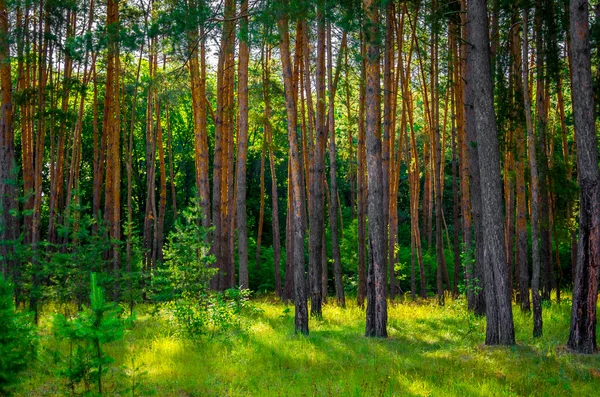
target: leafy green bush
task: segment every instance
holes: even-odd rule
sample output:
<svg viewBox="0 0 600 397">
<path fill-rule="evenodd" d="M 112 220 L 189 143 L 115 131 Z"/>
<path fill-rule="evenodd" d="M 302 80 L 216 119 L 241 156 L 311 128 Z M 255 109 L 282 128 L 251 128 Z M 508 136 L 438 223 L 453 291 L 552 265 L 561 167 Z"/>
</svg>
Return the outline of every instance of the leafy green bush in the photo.
<svg viewBox="0 0 600 397">
<path fill-rule="evenodd" d="M 36 337 L 35 330 L 28 315 L 17 312 L 15 306 L 13 298 L 13 285 L 0 274 L 0 395 L 8 395 L 12 384 L 16 383 L 18 379 L 17 375 L 29 365 L 33 359 L 35 354 Z"/>
</svg>

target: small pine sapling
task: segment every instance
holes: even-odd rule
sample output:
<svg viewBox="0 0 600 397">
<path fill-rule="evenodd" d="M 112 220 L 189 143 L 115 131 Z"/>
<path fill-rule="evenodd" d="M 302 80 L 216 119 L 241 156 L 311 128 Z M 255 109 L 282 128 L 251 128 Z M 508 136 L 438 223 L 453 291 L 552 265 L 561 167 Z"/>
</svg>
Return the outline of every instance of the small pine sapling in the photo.
<svg viewBox="0 0 600 397">
<path fill-rule="evenodd" d="M 4 279 L 3 275 L 0 272 L 0 395 L 8 395 L 10 392 L 10 386 L 18 381 L 18 374 L 30 365 L 35 356 L 35 348 L 36 336 L 35 329 L 27 315 L 17 311 L 14 303 L 13 286 L 9 281 Z"/>
<path fill-rule="evenodd" d="M 61 315 L 57 315 L 55 322 L 55 333 L 57 338 L 69 341 L 69 353 L 64 366 L 60 374 L 68 378 L 70 387 L 73 393 L 79 383 L 83 382 L 85 389 L 89 390 L 92 382 L 97 383 L 97 392 L 101 395 L 103 390 L 102 375 L 114 360 L 102 349 L 106 344 L 121 339 L 123 335 L 124 323 L 120 316 L 120 310 L 117 305 L 106 301 L 103 289 L 98 286 L 96 273 L 92 273 L 90 287 L 90 307 L 85 307 L 74 319 L 67 319 Z"/>
</svg>

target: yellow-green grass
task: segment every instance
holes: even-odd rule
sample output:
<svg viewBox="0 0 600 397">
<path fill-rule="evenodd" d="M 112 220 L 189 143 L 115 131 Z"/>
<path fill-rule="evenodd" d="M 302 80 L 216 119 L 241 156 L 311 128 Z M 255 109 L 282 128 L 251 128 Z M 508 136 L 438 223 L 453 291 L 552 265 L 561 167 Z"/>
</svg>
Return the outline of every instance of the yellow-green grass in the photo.
<svg viewBox="0 0 600 397">
<path fill-rule="evenodd" d="M 544 336 L 535 340 L 532 336 L 532 318 L 514 307 L 517 346 L 513 347 L 484 347 L 485 320 L 468 314 L 463 301 L 448 301 L 442 309 L 433 301 L 394 303 L 389 308 L 388 339 L 364 338 L 364 311 L 351 302 L 346 310 L 330 304 L 324 306 L 323 320 L 310 320 L 310 336 L 295 335 L 293 331 L 293 308 L 269 298 L 256 298 L 253 303 L 264 312 L 242 318 L 242 327 L 219 336 L 188 340 L 176 336 L 164 317 L 150 315 L 150 307 L 141 307 L 134 328 L 121 340 L 106 347 L 116 361 L 105 376 L 106 395 L 130 395 L 132 367 L 137 367 L 137 395 L 180 396 L 490 396 L 600 396 L 600 357 L 570 354 L 564 347 L 568 334 L 570 307 L 568 303 L 544 307 Z M 49 355 L 42 352 L 39 359 L 23 377 L 17 395 L 28 396 L 69 394 L 65 380 L 56 376 L 56 369 Z M 47 316 L 42 324 L 42 350 L 54 344 Z"/>
</svg>

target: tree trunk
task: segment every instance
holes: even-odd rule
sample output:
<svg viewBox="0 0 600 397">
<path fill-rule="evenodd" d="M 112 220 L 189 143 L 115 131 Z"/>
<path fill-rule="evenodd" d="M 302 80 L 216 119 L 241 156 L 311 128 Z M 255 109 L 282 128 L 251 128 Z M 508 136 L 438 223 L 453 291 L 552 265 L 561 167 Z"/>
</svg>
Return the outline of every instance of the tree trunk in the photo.
<svg viewBox="0 0 600 397">
<path fill-rule="evenodd" d="M 120 238 L 120 173 L 121 169 L 120 162 L 120 104 L 119 81 L 120 68 L 119 53 L 119 5 L 117 0 L 108 0 L 107 7 L 107 25 L 113 27 L 108 35 L 108 58 L 107 63 L 103 129 L 106 133 L 106 173 L 105 196 L 105 217 L 111 242 L 110 259 L 111 257 L 114 282 L 113 299 L 117 300 L 119 293 L 118 289 L 119 271 L 119 253 L 118 242 Z"/>
<path fill-rule="evenodd" d="M 366 242 L 367 225 L 366 221 L 367 213 L 367 196 L 368 196 L 366 176 L 367 172 L 366 160 L 365 117 L 366 108 L 365 104 L 366 94 L 365 79 L 366 81 L 365 66 L 366 58 L 364 40 L 364 32 L 361 33 L 361 78 L 359 84 L 359 101 L 358 124 L 357 160 L 358 212 L 358 281 L 357 300 L 358 306 L 363 307 L 366 296 L 366 278 L 367 274 L 366 261 Z"/>
<path fill-rule="evenodd" d="M 369 252 L 370 260 L 368 272 L 367 289 L 366 336 L 387 337 L 387 312 L 386 289 L 385 260 L 385 235 L 383 215 L 383 194 L 380 125 L 380 71 L 379 67 L 380 55 L 379 38 L 377 32 L 378 14 L 378 3 L 373 0 L 364 0 L 363 7 L 366 14 L 365 34 L 366 48 L 366 128 L 367 150 L 368 186 L 369 191 L 368 206 L 369 230 Z"/>
<path fill-rule="evenodd" d="M 598 164 L 597 138 L 595 128 L 593 89 L 591 70 L 589 28 L 588 23 L 589 17 L 588 2 L 583 0 L 570 0 L 570 27 L 573 92 L 572 90 L 579 176 L 581 195 L 578 251 L 573 293 L 570 333 L 567 346 L 577 352 L 589 354 L 596 352 L 596 327 L 597 323 L 596 314 L 600 260 L 600 178 Z"/>
<path fill-rule="evenodd" d="M 243 0 L 241 4 L 240 15 L 241 15 L 239 37 L 240 35 L 239 48 L 238 81 L 238 101 L 239 115 L 238 124 L 239 126 L 237 144 L 236 185 L 236 206 L 238 241 L 239 273 L 239 284 L 240 288 L 249 288 L 248 267 L 248 235 L 246 215 L 246 170 L 248 143 L 248 75 L 249 53 L 248 17 L 246 15 L 248 12 L 248 0 Z"/>
<path fill-rule="evenodd" d="M 0 271 L 4 277 L 9 276 L 19 283 L 19 272 L 18 263 L 12 256 L 14 252 L 14 241 L 19 237 L 19 222 L 14 212 L 18 210 L 16 176 L 16 166 L 13 123 L 12 84 L 9 43 L 9 31 L 8 10 L 4 0 L 0 0 L 0 73 L 1 95 L 0 122 L 0 242 Z"/>
<path fill-rule="evenodd" d="M 330 183 L 329 218 L 331 231 L 332 253 L 334 262 L 333 267 L 337 305 L 345 308 L 345 298 L 342 277 L 342 269 L 340 249 L 339 244 L 338 221 L 338 212 L 339 210 L 337 198 L 338 194 L 337 181 L 336 147 L 335 136 L 335 110 L 334 108 L 335 94 L 333 75 L 332 44 L 331 35 L 331 24 L 327 25 L 327 46 L 328 50 L 327 57 L 329 102 L 328 113 L 329 147 Z M 343 51 L 343 44 L 339 49 Z"/>
<path fill-rule="evenodd" d="M 321 304 L 322 300 L 322 252 L 323 248 L 322 237 L 324 226 L 324 200 L 323 189 L 324 167 L 324 155 L 326 135 L 325 92 L 325 8 L 324 1 L 320 0 L 317 4 L 317 57 L 315 87 L 316 91 L 316 138 L 314 154 L 310 169 L 310 189 L 309 222 L 310 227 L 309 242 L 309 260 L 311 279 L 311 316 L 322 317 L 322 312 Z"/>
<path fill-rule="evenodd" d="M 304 334 L 308 334 L 308 316 L 306 292 L 306 285 L 304 255 L 304 231 L 302 221 L 302 203 L 301 166 L 297 135 L 298 131 L 296 102 L 294 98 L 292 83 L 292 68 L 289 47 L 289 31 L 287 15 L 278 15 L 277 23 L 281 42 L 280 48 L 284 83 L 288 134 L 290 150 L 291 166 L 291 187 L 293 202 L 291 207 L 292 213 L 292 223 L 294 258 L 294 289 L 295 311 L 295 331 Z"/>
<path fill-rule="evenodd" d="M 531 113 L 531 105 L 529 93 L 528 42 L 528 35 L 527 10 L 523 10 L 523 30 L 522 59 L 523 65 L 522 69 L 523 77 L 523 93 L 527 133 L 527 141 L 529 160 L 531 179 L 531 218 L 532 252 L 532 297 L 534 320 L 533 336 L 537 337 L 542 335 L 542 317 L 541 298 L 539 292 L 540 270 L 539 223 L 538 207 L 539 201 L 539 183 L 537 167 L 535 144 L 535 139 L 533 131 L 533 123 Z"/>
<path fill-rule="evenodd" d="M 475 95 L 473 79 L 474 68 L 468 60 L 465 64 L 465 87 L 463 100 L 465 101 L 465 117 L 466 143 L 468 147 L 468 162 L 472 210 L 472 214 L 475 232 L 475 253 L 473 271 L 473 282 L 471 286 L 474 292 L 473 310 L 476 315 L 486 315 L 486 294 L 484 278 L 484 241 L 482 221 L 482 198 L 479 161 L 479 148 L 477 142 L 477 129 L 475 117 L 474 104 Z M 466 42 L 470 44 L 471 24 L 466 23 L 464 29 Z M 466 44 L 466 51 L 467 60 L 473 50 L 472 45 Z M 465 13 L 465 23 L 468 18 Z M 467 2 L 463 0 L 463 4 Z M 464 8 L 466 12 L 466 5 Z"/>
<path fill-rule="evenodd" d="M 482 217 L 485 256 L 486 320 L 486 345 L 514 345 L 515 341 L 511 302 L 508 287 L 508 272 L 506 266 L 506 254 L 504 244 L 504 226 L 502 210 L 502 188 L 500 172 L 500 157 L 495 114 L 490 58 L 487 4 L 486 0 L 471 0 L 468 4 L 468 16 L 470 21 L 469 36 L 471 47 L 468 57 L 471 69 L 469 85 L 473 94 L 473 111 L 477 133 L 477 148 L 479 152 L 479 164 L 481 179 Z"/>
<path fill-rule="evenodd" d="M 548 186 L 547 178 L 548 170 L 548 162 L 546 150 L 546 141 L 548 118 L 548 101 L 546 91 L 547 81 L 545 67 L 546 53 L 543 30 L 544 8 L 546 1 L 536 0 L 534 21 L 536 33 L 535 37 L 536 47 L 536 110 L 537 118 L 536 153 L 539 176 L 539 227 L 541 244 L 540 253 L 542 299 L 549 300 L 553 281 L 553 277 L 551 265 L 551 244 L 550 240 Z"/>
<path fill-rule="evenodd" d="M 524 87 L 522 78 L 523 74 L 522 69 L 522 62 L 521 46 L 518 27 L 513 27 L 511 34 L 511 48 L 512 74 L 514 82 L 513 115 L 512 115 L 513 123 L 515 127 L 514 131 L 516 138 L 516 153 L 515 166 L 516 176 L 515 180 L 516 188 L 516 265 L 519 289 L 518 302 L 523 312 L 530 312 L 529 283 L 528 244 L 527 217 L 527 199 L 525 177 L 525 172 L 527 157 L 525 144 L 524 113 L 523 91 Z"/>
</svg>

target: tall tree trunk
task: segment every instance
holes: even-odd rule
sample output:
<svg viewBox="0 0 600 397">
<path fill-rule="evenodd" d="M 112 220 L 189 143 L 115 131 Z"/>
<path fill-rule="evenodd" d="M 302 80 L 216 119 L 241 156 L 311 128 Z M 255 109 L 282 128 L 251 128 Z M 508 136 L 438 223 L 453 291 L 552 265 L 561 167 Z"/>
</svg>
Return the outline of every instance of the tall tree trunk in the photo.
<svg viewBox="0 0 600 397">
<path fill-rule="evenodd" d="M 436 231 L 436 251 L 437 269 L 436 273 L 438 301 L 439 306 L 444 304 L 443 271 L 445 264 L 443 236 L 442 215 L 442 147 L 439 118 L 439 94 L 437 93 L 438 69 L 438 24 L 437 17 L 434 17 L 432 29 L 432 51 L 433 55 L 432 60 L 432 91 L 431 96 L 432 128 L 432 148 L 434 159 L 434 165 L 433 169 L 434 179 L 435 203 Z M 437 1 L 434 1 L 432 12 L 437 13 Z"/>
<path fill-rule="evenodd" d="M 466 104 L 464 96 L 465 92 L 467 43 L 466 38 L 466 24 L 467 20 L 465 2 L 461 0 L 460 31 L 456 33 L 456 37 L 457 45 L 454 51 L 456 62 L 454 77 L 455 81 L 455 98 L 457 109 L 457 141 L 459 157 L 462 223 L 463 239 L 463 250 L 465 273 L 465 281 L 468 309 L 475 311 L 478 295 L 475 290 L 474 285 L 474 260 L 472 239 L 473 235 L 472 228 L 472 205 L 471 200 L 472 190 L 469 184 L 469 165 L 471 161 L 469 158 L 469 141 L 467 136 L 465 111 L 466 109 Z"/>
<path fill-rule="evenodd" d="M 452 158 L 452 182 L 453 204 L 453 250 L 454 262 L 453 296 L 458 297 L 459 291 L 458 286 L 459 282 L 461 261 L 460 254 L 460 229 L 461 227 L 459 219 L 460 215 L 460 209 L 458 171 L 459 161 L 457 152 L 459 149 L 457 146 L 457 102 L 455 102 L 457 82 L 454 80 L 457 74 L 454 68 L 458 68 L 458 63 L 455 58 L 456 54 L 455 50 L 458 28 L 455 21 L 452 20 L 450 30 L 450 52 L 452 57 L 449 65 L 451 72 L 452 83 L 450 88 L 451 92 L 450 99 L 451 113 L 451 136 Z"/>
<path fill-rule="evenodd" d="M 202 27 L 199 39 L 198 34 L 198 26 L 194 26 L 187 32 L 189 59 L 188 65 L 189 69 L 192 97 L 194 142 L 195 168 L 196 194 L 199 199 L 202 210 L 202 226 L 207 230 L 211 224 L 210 204 L 209 167 L 208 139 L 206 125 L 206 79 L 204 31 Z M 189 9 L 197 7 L 196 0 L 189 0 Z M 200 64 L 198 61 L 198 55 L 200 55 Z"/>
<path fill-rule="evenodd" d="M 283 295 L 283 299 L 289 301 L 294 301 L 294 263 L 293 254 L 294 250 L 293 243 L 293 221 L 292 214 L 293 210 L 292 203 L 293 199 L 292 194 L 291 183 L 292 179 L 291 174 L 291 155 L 288 161 L 288 169 L 287 178 L 288 182 L 287 191 L 286 224 L 286 260 L 285 277 Z"/>
<path fill-rule="evenodd" d="M 103 129 L 106 133 L 106 148 L 107 152 L 106 163 L 105 208 L 105 217 L 111 241 L 111 250 L 110 255 L 114 280 L 113 299 L 117 299 L 119 295 L 118 285 L 119 273 L 119 249 L 118 242 L 120 238 L 120 130 L 120 105 L 119 82 L 120 67 L 119 56 L 119 3 L 115 0 L 108 0 L 107 7 L 107 26 L 109 26 L 108 43 L 108 58 L 107 63 Z"/>
<path fill-rule="evenodd" d="M 302 220 L 302 203 L 301 167 L 300 156 L 298 148 L 298 137 L 297 109 L 292 84 L 292 69 L 290 51 L 288 19 L 283 10 L 279 12 L 284 15 L 278 15 L 277 22 L 281 42 L 280 48 L 283 74 L 286 106 L 287 124 L 290 150 L 291 166 L 291 186 L 293 202 L 291 208 L 292 212 L 292 223 L 294 258 L 294 290 L 295 312 L 295 331 L 304 334 L 308 334 L 308 315 L 304 255 L 304 232 Z"/>
<path fill-rule="evenodd" d="M 4 0 L 0 0 L 0 77 L 1 97 L 0 120 L 0 242 L 0 271 L 4 277 L 9 277 L 20 283 L 18 263 L 12 256 L 14 252 L 14 245 L 11 241 L 16 240 L 19 234 L 19 222 L 14 212 L 18 210 L 16 176 L 16 166 L 13 121 L 12 88 L 12 82 L 9 43 L 9 19 L 8 10 Z"/>
<path fill-rule="evenodd" d="M 531 179 L 531 227 L 532 249 L 532 297 L 534 320 L 533 336 L 537 337 L 542 335 L 542 317 L 541 298 L 539 292 L 540 270 L 539 223 L 538 207 L 539 201 L 539 182 L 537 168 L 535 141 L 531 111 L 531 103 L 529 95 L 528 38 L 527 10 L 523 10 L 523 36 L 522 53 L 523 93 L 527 133 L 527 142 Z"/>
<path fill-rule="evenodd" d="M 468 162 L 473 222 L 475 231 L 475 252 L 473 273 L 474 277 L 472 285 L 474 292 L 474 300 L 473 309 L 475 314 L 480 315 L 486 315 L 486 292 L 484 278 L 484 241 L 482 221 L 482 200 L 481 183 L 479 161 L 479 148 L 477 142 L 477 129 L 475 117 L 474 103 L 475 95 L 473 79 L 474 68 L 468 60 L 465 64 L 465 87 L 463 99 L 465 102 L 465 125 L 468 150 Z M 465 43 L 469 43 L 472 26 L 467 22 L 468 18 L 465 12 L 465 22 L 463 31 L 465 32 Z M 467 60 L 473 50 L 471 45 L 467 44 L 465 49 Z M 463 10 L 467 12 L 466 1 L 463 0 Z"/>
<path fill-rule="evenodd" d="M 535 27 L 536 57 L 536 94 L 537 134 L 536 138 L 537 160 L 539 176 L 539 227 L 541 244 L 540 251 L 541 275 L 542 299 L 549 300 L 553 281 L 551 262 L 551 247 L 549 221 L 549 215 L 548 184 L 547 180 L 548 166 L 546 143 L 548 116 L 548 100 L 546 92 L 547 80 L 545 68 L 546 53 L 543 29 L 543 20 L 545 16 L 545 2 L 541 0 L 536 0 L 534 23 Z"/>
<path fill-rule="evenodd" d="M 597 350 L 596 337 L 596 313 L 600 259 L 600 176 L 598 166 L 597 138 L 595 128 L 593 88 L 591 70 L 589 31 L 588 21 L 589 17 L 588 2 L 583 0 L 570 0 L 570 26 L 573 92 L 572 90 L 575 129 L 576 137 L 579 178 L 581 189 L 581 195 L 578 251 L 573 293 L 571 321 L 569 338 L 567 344 L 569 348 L 580 353 L 592 354 Z"/>
<path fill-rule="evenodd" d="M 39 287 L 41 282 L 41 268 L 39 246 L 41 239 L 41 218 L 43 175 L 45 145 L 46 125 L 45 109 L 46 103 L 46 91 L 48 80 L 47 66 L 48 52 L 49 19 L 47 9 L 41 1 L 38 12 L 38 20 L 39 22 L 37 44 L 39 53 L 37 63 L 37 75 L 38 81 L 36 93 L 38 109 L 40 109 L 37 119 L 37 135 L 35 144 L 34 179 L 34 200 L 31 238 L 33 255 L 32 262 L 33 273 L 31 283 L 30 310 L 34 311 L 36 324 L 39 318 L 39 314 L 37 305 L 40 295 Z M 99 198 L 98 200 L 98 213 L 99 211 Z M 105 147 L 104 140 L 102 146 Z"/>
<path fill-rule="evenodd" d="M 519 289 L 518 300 L 522 311 L 530 312 L 529 281 L 528 246 L 527 217 L 527 199 L 525 177 L 525 171 L 527 159 L 525 140 L 524 117 L 523 86 L 523 65 L 518 26 L 514 26 L 511 31 L 511 51 L 512 73 L 514 84 L 513 111 L 512 117 L 516 139 L 516 153 L 515 166 L 516 176 L 515 180 L 516 186 L 516 265 Z"/>
<path fill-rule="evenodd" d="M 32 225 L 33 218 L 31 214 L 34 202 L 34 129 L 32 113 L 33 102 L 30 94 L 25 96 L 25 92 L 32 92 L 32 84 L 31 80 L 32 68 L 31 53 L 29 47 L 30 39 L 27 33 L 30 28 L 30 6 L 25 8 L 25 16 L 19 6 L 17 13 L 17 26 L 20 31 L 17 37 L 18 67 L 18 91 L 22 94 L 24 99 L 20 105 L 21 121 L 21 165 L 23 177 L 23 193 L 26 199 L 23 208 L 24 209 L 22 230 L 24 243 L 31 243 Z"/>
<path fill-rule="evenodd" d="M 255 271 L 258 272 L 260 268 L 261 251 L 264 222 L 265 194 L 265 160 L 267 145 L 267 129 L 269 128 L 264 128 L 263 138 L 262 143 L 261 151 L 260 172 L 260 200 L 258 224 L 258 232 L 256 241 L 255 264 Z M 269 123 L 269 119 L 265 119 L 265 123 Z"/>
<path fill-rule="evenodd" d="M 243 0 L 240 12 L 242 16 L 240 23 L 240 33 L 238 77 L 238 92 L 239 122 L 237 154 L 236 185 L 238 246 L 239 266 L 239 282 L 240 288 L 249 288 L 248 275 L 248 227 L 246 223 L 246 160 L 248 156 L 248 62 L 250 55 L 248 36 L 248 0 Z"/>
<path fill-rule="evenodd" d="M 241 5 L 240 14 L 242 17 L 240 21 L 240 29 L 238 79 L 238 89 L 239 125 L 237 147 L 236 188 L 236 205 L 238 240 L 239 274 L 239 284 L 240 288 L 249 288 L 248 269 L 248 236 L 246 216 L 246 171 L 248 140 L 248 71 L 249 55 L 248 18 L 246 14 L 248 13 L 248 0 L 243 0 Z"/>
<path fill-rule="evenodd" d="M 367 275 L 366 260 L 366 246 L 367 242 L 366 238 L 367 228 L 366 220 L 367 202 L 367 196 L 368 196 L 366 176 L 367 172 L 366 163 L 366 152 L 365 119 L 366 105 L 365 107 L 366 91 L 365 82 L 366 78 L 365 67 L 366 58 L 364 40 L 364 32 L 361 32 L 361 78 L 359 84 L 358 136 L 357 149 L 358 210 L 358 281 L 357 300 L 358 306 L 363 307 L 366 296 L 366 279 Z"/>
<path fill-rule="evenodd" d="M 335 283 L 336 297 L 338 306 L 345 307 L 345 300 L 342 276 L 342 269 L 340 249 L 339 244 L 338 221 L 338 200 L 336 151 L 335 130 L 335 108 L 334 110 L 335 94 L 333 75 L 332 44 L 331 31 L 331 24 L 327 25 L 327 46 L 328 50 L 327 57 L 328 83 L 328 91 L 329 95 L 328 112 L 329 148 L 330 184 L 329 216 L 331 232 L 332 254 L 334 260 L 333 269 Z M 340 53 L 344 46 L 340 46 Z M 339 64 L 336 73 L 336 75 L 339 71 Z"/>
<path fill-rule="evenodd" d="M 385 7 L 386 28 L 385 33 L 383 72 L 383 128 L 382 151 L 382 178 L 383 200 L 383 218 L 384 240 L 384 272 L 387 264 L 388 252 L 394 248 L 388 246 L 389 223 L 390 181 L 390 151 L 393 150 L 390 146 L 390 136 L 393 136 L 392 124 L 393 116 L 393 89 L 394 73 L 393 69 L 394 57 L 394 51 L 393 47 L 394 37 L 393 21 L 394 11 L 394 1 L 389 1 Z M 390 277 L 390 296 L 393 300 L 393 283 Z M 391 272 L 389 274 L 393 277 L 393 264 L 390 263 Z"/>
<path fill-rule="evenodd" d="M 379 4 L 373 0 L 364 0 L 363 7 L 366 14 L 365 28 L 366 54 L 366 128 L 367 150 L 368 186 L 369 191 L 368 206 L 369 230 L 369 252 L 370 260 L 368 272 L 367 285 L 366 336 L 387 337 L 387 312 L 386 289 L 385 260 L 385 235 L 383 215 L 383 176 L 381 154 L 380 119 L 380 71 L 379 67 L 380 55 L 380 47 L 377 26 L 379 14 Z"/>
<path fill-rule="evenodd" d="M 321 304 L 322 300 L 322 252 L 323 248 L 322 237 L 324 226 L 324 195 L 323 189 L 324 167 L 324 155 L 326 135 L 326 120 L 325 107 L 326 103 L 325 90 L 325 30 L 325 9 L 324 0 L 317 2 L 317 56 L 315 85 L 316 93 L 316 130 L 314 154 L 310 169 L 310 189 L 309 222 L 310 227 L 309 242 L 309 262 L 311 278 L 310 288 L 311 292 L 311 316 L 322 317 L 322 312 Z"/>
<path fill-rule="evenodd" d="M 477 146 L 479 153 L 479 165 L 481 177 L 482 218 L 485 255 L 486 321 L 486 345 L 514 345 L 515 341 L 511 302 L 508 287 L 508 272 L 506 266 L 506 254 L 504 244 L 504 226 L 502 210 L 502 188 L 500 172 L 500 159 L 494 103 L 492 77 L 491 73 L 487 5 L 486 0 L 470 0 L 468 4 L 468 16 L 470 21 L 469 42 L 472 46 L 468 56 L 471 69 L 471 77 L 469 84 L 474 95 L 473 108 L 477 133 Z"/>
</svg>

